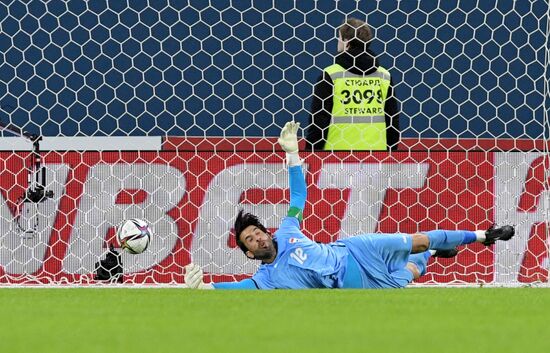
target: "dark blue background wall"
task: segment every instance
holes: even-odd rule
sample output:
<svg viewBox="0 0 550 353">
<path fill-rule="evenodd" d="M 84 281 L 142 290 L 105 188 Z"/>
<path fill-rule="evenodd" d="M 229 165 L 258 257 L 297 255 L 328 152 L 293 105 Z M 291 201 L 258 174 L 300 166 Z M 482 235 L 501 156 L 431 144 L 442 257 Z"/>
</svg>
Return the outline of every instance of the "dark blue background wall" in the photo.
<svg viewBox="0 0 550 353">
<path fill-rule="evenodd" d="M 374 51 L 380 54 L 380 62 L 391 71 L 402 108 L 401 123 L 404 137 L 502 137 L 541 138 L 550 128 L 544 124 L 544 112 L 549 108 L 544 99 L 545 65 L 548 6 L 547 1 L 421 1 L 341 1 L 336 4 L 330 1 L 210 1 L 97 1 L 1 1 L 0 8 L 0 120 L 13 122 L 31 131 L 50 136 L 97 135 L 277 136 L 282 125 L 293 117 L 306 125 L 313 86 L 322 68 L 331 64 L 336 47 L 335 31 L 347 14 L 367 20 L 375 31 Z"/>
</svg>

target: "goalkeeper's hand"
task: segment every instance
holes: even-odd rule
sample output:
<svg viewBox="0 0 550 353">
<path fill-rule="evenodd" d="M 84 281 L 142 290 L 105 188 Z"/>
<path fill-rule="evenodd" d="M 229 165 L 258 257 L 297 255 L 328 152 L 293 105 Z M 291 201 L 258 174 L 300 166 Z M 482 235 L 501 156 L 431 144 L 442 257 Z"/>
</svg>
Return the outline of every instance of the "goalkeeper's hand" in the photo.
<svg viewBox="0 0 550 353">
<path fill-rule="evenodd" d="M 297 136 L 297 132 L 300 125 L 300 123 L 291 121 L 287 122 L 281 132 L 278 142 L 284 151 L 288 153 L 297 153 L 299 152 Z"/>
<path fill-rule="evenodd" d="M 192 263 L 185 267 L 185 273 L 184 278 L 187 288 L 198 289 L 213 289 L 213 286 L 210 284 L 205 284 L 203 281 L 203 272 L 200 266 Z"/>
</svg>

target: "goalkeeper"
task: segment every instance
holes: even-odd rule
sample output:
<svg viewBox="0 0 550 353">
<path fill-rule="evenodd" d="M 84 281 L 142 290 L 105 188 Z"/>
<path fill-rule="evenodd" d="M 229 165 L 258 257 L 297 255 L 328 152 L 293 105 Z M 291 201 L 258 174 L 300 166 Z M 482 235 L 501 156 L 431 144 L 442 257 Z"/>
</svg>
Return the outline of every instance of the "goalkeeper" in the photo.
<svg viewBox="0 0 550 353">
<path fill-rule="evenodd" d="M 492 227 L 486 231 L 463 231 L 437 230 L 413 234 L 364 234 L 326 244 L 319 244 L 306 237 L 299 228 L 306 199 L 306 186 L 301 166 L 302 162 L 298 154 L 297 132 L 299 123 L 288 122 L 283 129 L 278 142 L 285 151 L 289 167 L 290 189 L 290 209 L 273 237 L 254 215 L 240 211 L 235 222 L 235 230 L 236 242 L 249 259 L 262 261 L 258 271 L 249 279 L 245 279 L 239 282 L 203 283 L 203 273 L 199 266 L 192 264 L 186 266 L 185 282 L 188 288 L 211 289 L 279 289 L 334 288 L 401 288 L 425 274 L 428 260 L 432 256 L 451 257 L 457 254 L 456 246 L 477 242 L 487 245 L 493 244 L 498 240 L 508 240 L 514 236 L 513 226 Z"/>
</svg>

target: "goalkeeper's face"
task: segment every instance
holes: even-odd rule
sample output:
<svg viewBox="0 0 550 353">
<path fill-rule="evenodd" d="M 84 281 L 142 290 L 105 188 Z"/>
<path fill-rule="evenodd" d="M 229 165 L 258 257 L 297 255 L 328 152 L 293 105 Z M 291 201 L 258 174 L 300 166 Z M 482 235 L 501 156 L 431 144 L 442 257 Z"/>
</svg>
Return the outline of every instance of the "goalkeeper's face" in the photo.
<svg viewBox="0 0 550 353">
<path fill-rule="evenodd" d="M 250 225 L 241 232 L 240 236 L 240 240 L 244 243 L 248 250 L 245 255 L 252 259 L 262 260 L 267 263 L 273 262 L 277 253 L 271 234 L 265 232 L 253 225 Z"/>
</svg>

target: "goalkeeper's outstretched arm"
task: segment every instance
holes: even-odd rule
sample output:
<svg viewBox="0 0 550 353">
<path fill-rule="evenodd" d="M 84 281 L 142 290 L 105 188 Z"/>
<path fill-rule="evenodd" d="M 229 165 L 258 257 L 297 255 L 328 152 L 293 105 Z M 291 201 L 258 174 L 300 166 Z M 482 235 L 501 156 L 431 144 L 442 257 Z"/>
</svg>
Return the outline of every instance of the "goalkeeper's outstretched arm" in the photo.
<svg viewBox="0 0 550 353">
<path fill-rule="evenodd" d="M 302 161 L 299 156 L 299 151 L 297 138 L 297 134 L 300 124 L 295 122 L 287 122 L 281 132 L 278 142 L 282 148 L 286 153 L 286 160 L 289 167 L 290 203 L 290 207 L 287 216 L 297 218 L 301 223 L 304 211 L 307 194 L 305 179 L 302 170 Z M 211 283 L 207 284 L 203 282 L 203 272 L 199 265 L 191 264 L 185 267 L 185 283 L 188 288 L 203 289 L 259 289 L 257 283 L 252 279 L 246 279 L 239 282 L 229 282 Z"/>
<path fill-rule="evenodd" d="M 231 282 L 209 283 L 203 283 L 203 273 L 202 269 L 198 265 L 191 263 L 185 267 L 185 275 L 184 277 L 186 288 L 195 289 L 259 289 L 254 280 L 250 279 L 246 279 L 239 282 Z"/>
<path fill-rule="evenodd" d="M 278 140 L 279 144 L 286 153 L 286 158 L 289 169 L 290 201 L 290 207 L 287 216 L 296 218 L 301 222 L 303 218 L 303 211 L 305 207 L 307 192 L 305 181 L 301 166 L 302 165 L 302 161 L 299 156 L 299 151 L 297 138 L 297 134 L 300 124 L 295 122 L 287 122 L 281 132 L 280 138 Z"/>
</svg>

